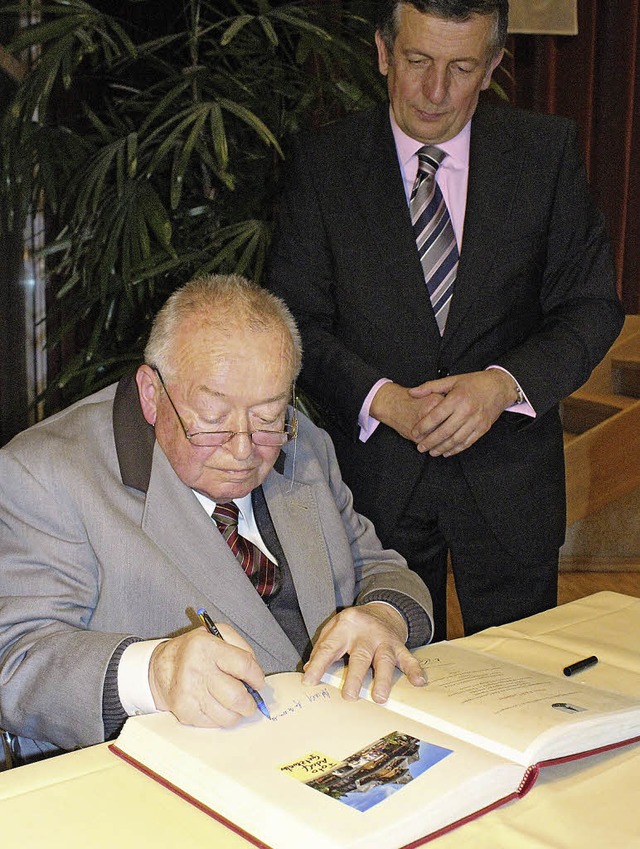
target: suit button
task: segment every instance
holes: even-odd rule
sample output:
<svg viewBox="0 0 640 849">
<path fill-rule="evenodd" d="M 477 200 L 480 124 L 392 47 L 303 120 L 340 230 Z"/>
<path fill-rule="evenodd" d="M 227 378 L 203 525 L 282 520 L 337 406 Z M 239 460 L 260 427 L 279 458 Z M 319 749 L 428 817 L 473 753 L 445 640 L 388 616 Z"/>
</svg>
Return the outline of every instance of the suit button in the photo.
<svg viewBox="0 0 640 849">
<path fill-rule="evenodd" d="M 443 378 L 448 376 L 449 374 L 449 370 L 445 367 L 440 367 L 438 370 L 437 374 L 438 378 Z"/>
</svg>

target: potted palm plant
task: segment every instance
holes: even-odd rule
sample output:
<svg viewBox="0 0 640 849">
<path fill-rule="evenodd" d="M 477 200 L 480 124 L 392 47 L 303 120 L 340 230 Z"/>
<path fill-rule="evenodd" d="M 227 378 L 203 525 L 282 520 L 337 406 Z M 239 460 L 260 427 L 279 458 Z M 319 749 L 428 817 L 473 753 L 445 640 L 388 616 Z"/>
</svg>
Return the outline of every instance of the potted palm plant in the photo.
<svg viewBox="0 0 640 849">
<path fill-rule="evenodd" d="M 1 141 L 3 228 L 16 227 L 39 208 L 45 220 L 44 246 L 50 302 L 59 316 L 57 332 L 48 331 L 49 350 L 63 351 L 49 380 L 50 410 L 111 382 L 140 358 L 150 318 L 172 290 L 197 272 L 238 272 L 260 281 L 270 240 L 282 162 L 292 137 L 303 125 L 321 123 L 340 113 L 364 107 L 384 94 L 371 53 L 371 23 L 350 3 L 278 2 L 271 0 L 164 0 L 163 4 L 146 0 L 38 0 L 37 17 L 20 29 L 9 48 L 18 56 L 30 47 L 38 52 L 3 117 Z M 18 19 L 29 4 L 4 5 L 0 14 Z"/>
</svg>

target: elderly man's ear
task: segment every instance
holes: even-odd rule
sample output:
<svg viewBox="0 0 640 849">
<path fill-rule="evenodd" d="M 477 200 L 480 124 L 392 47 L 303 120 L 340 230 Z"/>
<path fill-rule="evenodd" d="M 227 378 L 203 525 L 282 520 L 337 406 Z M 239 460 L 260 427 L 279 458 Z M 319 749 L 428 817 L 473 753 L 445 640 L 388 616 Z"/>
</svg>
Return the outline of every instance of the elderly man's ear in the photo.
<svg viewBox="0 0 640 849">
<path fill-rule="evenodd" d="M 157 374 L 150 366 L 143 364 L 138 369 L 136 373 L 136 381 L 142 410 L 146 421 L 151 425 L 155 425 L 157 414 L 157 405 L 159 389 Z"/>
</svg>

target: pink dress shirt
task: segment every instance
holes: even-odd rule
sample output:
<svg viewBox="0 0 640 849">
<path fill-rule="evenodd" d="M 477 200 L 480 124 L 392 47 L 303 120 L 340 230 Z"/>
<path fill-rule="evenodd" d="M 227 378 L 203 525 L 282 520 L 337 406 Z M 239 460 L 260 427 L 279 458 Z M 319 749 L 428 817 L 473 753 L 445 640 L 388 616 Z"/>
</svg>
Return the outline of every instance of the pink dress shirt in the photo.
<svg viewBox="0 0 640 849">
<path fill-rule="evenodd" d="M 456 137 L 438 145 L 447 155 L 438 169 L 436 178 L 448 208 L 459 249 L 462 244 L 468 179 L 471 122 L 469 122 Z M 406 135 L 398 126 L 390 109 L 391 123 L 408 204 L 418 168 L 417 151 L 422 147 L 422 143 Z M 369 414 L 371 403 L 380 386 L 391 380 L 382 378 L 374 384 L 366 397 L 359 415 L 360 439 L 365 443 L 380 423 Z M 526 399 L 525 403 L 506 408 L 512 412 L 516 412 L 535 417 L 535 411 Z M 496 365 L 488 368 L 502 368 Z"/>
</svg>

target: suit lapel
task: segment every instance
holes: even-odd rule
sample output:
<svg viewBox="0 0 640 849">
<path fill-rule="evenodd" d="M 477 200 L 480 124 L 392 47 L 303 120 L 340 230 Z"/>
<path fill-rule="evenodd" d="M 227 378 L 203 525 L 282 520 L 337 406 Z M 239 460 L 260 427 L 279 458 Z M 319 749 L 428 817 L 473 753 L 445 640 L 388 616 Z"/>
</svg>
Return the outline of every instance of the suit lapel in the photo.
<svg viewBox="0 0 640 849">
<path fill-rule="evenodd" d="M 486 288 L 486 282 L 490 277 L 495 258 L 499 255 L 504 223 L 513 202 L 520 166 L 520 156 L 507 123 L 501 121 L 501 108 L 488 110 L 479 107 L 472 121 L 468 189 L 462 250 L 451 308 L 443 338 L 443 350 L 447 350 L 459 340 L 464 346 L 468 334 L 463 330 L 470 313 L 478 301 L 478 292 Z"/>
<path fill-rule="evenodd" d="M 309 635 L 313 638 L 318 629 L 335 611 L 335 591 L 332 571 L 317 505 L 312 487 L 292 481 L 272 471 L 262 486 L 277 535 L 287 559 L 296 591 L 301 612 Z"/>
<path fill-rule="evenodd" d="M 439 344 L 439 333 L 424 281 L 423 273 L 416 248 L 404 186 L 389 118 L 388 105 L 384 104 L 372 114 L 372 118 L 361 138 L 357 156 L 348 166 L 352 171 L 354 179 L 352 190 L 362 216 L 370 230 L 371 240 L 363 249 L 375 251 L 380 259 L 380 266 L 386 270 L 379 278 L 377 291 L 372 291 L 371 296 L 384 312 L 392 302 L 399 326 L 414 327 L 416 315 L 422 316 L 424 334 L 432 337 L 434 343 Z"/>
<path fill-rule="evenodd" d="M 372 113 L 372 119 L 362 132 L 355 159 L 345 162 L 345 173 L 352 180 L 351 191 L 360 214 L 367 224 L 371 239 L 362 249 L 376 252 L 385 271 L 370 296 L 383 312 L 393 302 L 397 322 L 409 332 L 416 324 L 416 316 L 420 316 L 420 331 L 424 336 L 423 344 L 431 351 L 440 347 L 441 341 L 427 292 L 415 244 L 394 141 L 388 115 L 388 106 L 384 104 Z M 477 292 L 485 287 L 500 246 L 505 220 L 512 205 L 521 166 L 521 155 L 508 122 L 502 119 L 502 107 L 487 108 L 480 105 L 472 122 L 469 178 L 463 242 L 454 295 L 442 343 L 442 351 L 447 356 L 459 345 L 465 347 L 467 318 L 477 302 Z"/>
<path fill-rule="evenodd" d="M 216 610 L 285 668 L 293 668 L 299 660 L 297 652 L 255 590 L 234 556 L 191 490 L 178 480 L 160 447 L 156 443 L 143 520 L 143 530 L 194 587 L 194 607 L 203 602 L 211 612 Z"/>
</svg>

